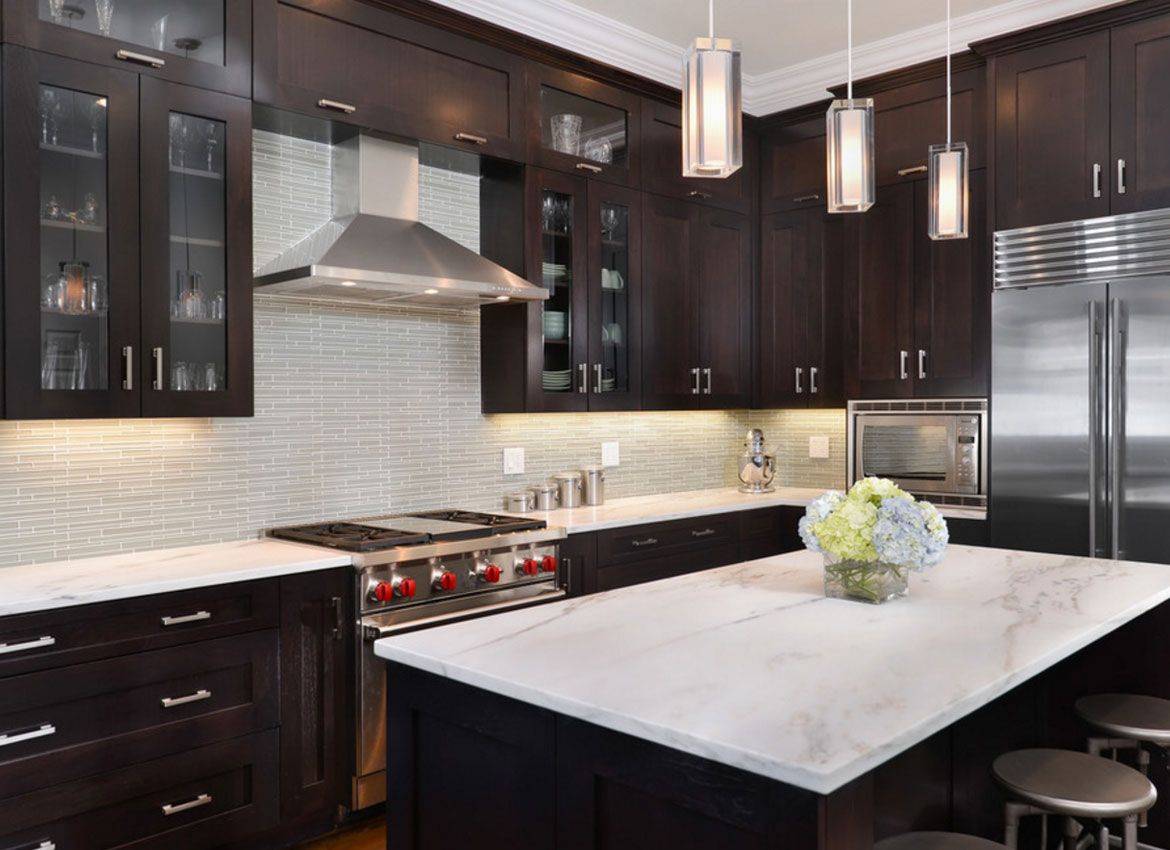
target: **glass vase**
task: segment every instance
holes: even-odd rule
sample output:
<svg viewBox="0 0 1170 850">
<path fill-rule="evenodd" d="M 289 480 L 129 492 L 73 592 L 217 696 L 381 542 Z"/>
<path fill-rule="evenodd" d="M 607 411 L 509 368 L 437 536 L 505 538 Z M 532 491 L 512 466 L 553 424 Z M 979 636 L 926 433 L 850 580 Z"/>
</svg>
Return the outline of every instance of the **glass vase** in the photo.
<svg viewBox="0 0 1170 850">
<path fill-rule="evenodd" d="M 878 561 L 840 560 L 825 555 L 824 574 L 824 591 L 826 597 L 845 599 L 877 604 L 908 595 L 908 567 Z"/>
</svg>

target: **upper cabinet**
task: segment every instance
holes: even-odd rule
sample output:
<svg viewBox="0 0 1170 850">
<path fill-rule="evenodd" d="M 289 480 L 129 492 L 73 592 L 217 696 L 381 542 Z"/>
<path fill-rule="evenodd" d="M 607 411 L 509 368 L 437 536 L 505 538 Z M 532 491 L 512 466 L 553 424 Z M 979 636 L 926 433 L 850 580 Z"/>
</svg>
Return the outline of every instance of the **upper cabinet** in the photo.
<svg viewBox="0 0 1170 850">
<path fill-rule="evenodd" d="M 995 91 L 995 229 L 1007 229 L 1170 206 L 1170 147 L 1165 144 L 1166 132 L 1164 82 L 1170 70 L 1170 16 L 1149 17 L 1111 27 L 1115 13 L 1090 16 L 1072 35 L 1062 36 L 1060 25 L 979 45 L 980 50 L 990 54 Z"/>
<path fill-rule="evenodd" d="M 640 100 L 637 96 L 577 74 L 534 64 L 528 68 L 527 107 L 528 142 L 526 159 L 530 164 L 634 187 L 639 185 L 641 177 L 641 145 Z"/>
<path fill-rule="evenodd" d="M 89 3 L 61 3 L 48 0 L 5 3 L 3 24 L 4 40 L 49 53 L 137 71 L 148 76 L 248 97 L 251 92 L 252 36 L 251 13 L 246 0 L 158 0 L 149 3 L 99 0 Z"/>
<path fill-rule="evenodd" d="M 825 120 L 824 115 L 766 130 L 761 134 L 760 153 L 760 207 L 763 214 L 806 208 L 824 207 L 826 203 L 826 157 Z"/>
<path fill-rule="evenodd" d="M 442 31 L 373 6 L 340 0 L 253 0 L 255 39 L 254 98 L 258 102 L 402 136 L 457 147 L 507 159 L 523 160 L 525 149 L 524 112 L 524 62 L 517 56 L 455 34 Z"/>
</svg>

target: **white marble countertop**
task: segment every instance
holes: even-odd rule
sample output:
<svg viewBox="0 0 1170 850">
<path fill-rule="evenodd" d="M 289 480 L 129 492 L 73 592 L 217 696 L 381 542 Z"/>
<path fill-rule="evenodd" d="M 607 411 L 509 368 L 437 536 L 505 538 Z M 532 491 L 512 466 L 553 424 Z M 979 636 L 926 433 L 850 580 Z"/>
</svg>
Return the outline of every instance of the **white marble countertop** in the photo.
<svg viewBox="0 0 1170 850">
<path fill-rule="evenodd" d="M 229 543 L 116 554 L 92 558 L 0 568 L 0 616 L 190 589 L 349 565 L 353 562 L 348 555 L 322 547 L 265 539 L 254 539 Z"/>
<path fill-rule="evenodd" d="M 1170 597 L 1170 567 L 968 547 L 951 547 L 943 563 L 927 574 L 912 574 L 910 596 L 881 606 L 823 598 L 821 557 L 807 551 L 783 555 L 380 640 L 375 651 L 379 656 L 622 732 L 820 793 L 835 790 Z"/>
<path fill-rule="evenodd" d="M 645 523 L 658 522 L 777 506 L 804 507 L 824 493 L 824 488 L 776 487 L 772 492 L 761 494 L 745 494 L 732 487 L 611 499 L 601 506 L 528 512 L 525 516 L 545 519 L 549 525 L 565 527 L 570 534 L 595 531 Z M 940 512 L 948 518 L 985 519 L 985 512 L 960 508 L 940 507 Z"/>
</svg>

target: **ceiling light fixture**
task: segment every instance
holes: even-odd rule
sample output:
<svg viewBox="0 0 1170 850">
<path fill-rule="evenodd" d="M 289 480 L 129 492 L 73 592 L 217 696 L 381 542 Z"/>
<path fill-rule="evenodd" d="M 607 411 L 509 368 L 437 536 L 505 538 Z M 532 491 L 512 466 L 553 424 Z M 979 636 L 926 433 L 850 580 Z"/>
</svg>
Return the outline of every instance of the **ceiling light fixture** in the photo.
<svg viewBox="0 0 1170 850">
<path fill-rule="evenodd" d="M 845 100 L 833 100 L 826 115 L 828 203 L 827 208 L 830 213 L 864 212 L 872 206 L 875 200 L 874 153 L 874 112 L 872 99 L 853 100 L 852 38 L 852 0 L 847 0 L 847 96 Z"/>
<path fill-rule="evenodd" d="M 683 177 L 726 178 L 739 169 L 743 164 L 741 55 L 738 42 L 728 39 L 715 39 L 713 0 L 709 0 L 709 37 L 695 39 L 684 57 L 682 89 L 682 144 Z"/>
<path fill-rule="evenodd" d="M 951 3 L 946 1 L 946 98 L 947 144 L 930 146 L 928 150 L 929 194 L 929 214 L 928 235 L 933 240 L 964 239 L 968 237 L 968 204 L 969 192 L 968 179 L 969 165 L 968 146 L 963 142 L 952 143 L 951 29 Z"/>
</svg>

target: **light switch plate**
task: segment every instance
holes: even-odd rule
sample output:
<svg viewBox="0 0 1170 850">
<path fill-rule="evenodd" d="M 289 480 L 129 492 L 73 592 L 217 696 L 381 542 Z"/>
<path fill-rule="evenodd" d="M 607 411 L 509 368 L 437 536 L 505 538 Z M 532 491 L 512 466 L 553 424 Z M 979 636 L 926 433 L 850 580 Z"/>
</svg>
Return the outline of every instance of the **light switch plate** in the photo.
<svg viewBox="0 0 1170 850">
<path fill-rule="evenodd" d="M 611 442 L 603 442 L 601 445 L 601 451 L 602 465 L 608 467 L 615 467 L 620 465 L 620 459 L 619 442 L 615 441 Z"/>
<path fill-rule="evenodd" d="M 503 451 L 503 475 L 515 475 L 524 473 L 525 469 L 525 461 L 524 448 L 520 447 L 506 448 Z"/>
<path fill-rule="evenodd" d="M 826 459 L 830 457 L 829 440 L 828 436 L 811 436 L 809 439 L 809 446 L 808 457 L 814 459 Z"/>
</svg>

